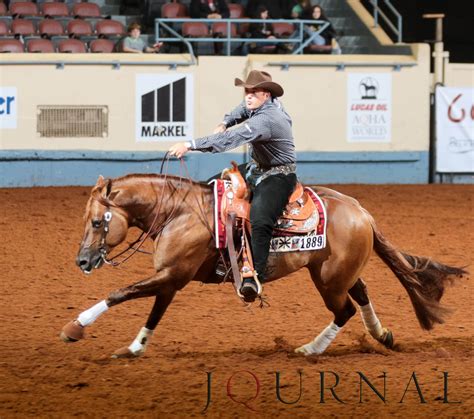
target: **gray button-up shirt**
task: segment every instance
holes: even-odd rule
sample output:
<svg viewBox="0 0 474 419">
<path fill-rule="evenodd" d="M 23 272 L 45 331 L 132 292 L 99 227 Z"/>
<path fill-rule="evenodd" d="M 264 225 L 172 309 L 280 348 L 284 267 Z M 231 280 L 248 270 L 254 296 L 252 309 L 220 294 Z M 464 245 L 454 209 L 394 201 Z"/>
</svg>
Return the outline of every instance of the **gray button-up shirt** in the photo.
<svg viewBox="0 0 474 419">
<path fill-rule="evenodd" d="M 276 99 L 270 99 L 257 109 L 251 111 L 246 108 L 244 101 L 231 112 L 225 116 L 224 121 L 227 127 L 242 123 L 242 125 L 233 130 L 228 130 L 224 132 L 196 139 L 193 141 L 191 149 L 216 153 L 226 151 L 247 144 L 251 145 L 251 155 L 256 163 L 264 167 L 269 167 L 296 163 L 296 156 L 292 128 L 292 122 L 290 117 L 283 108 L 282 104 Z"/>
</svg>

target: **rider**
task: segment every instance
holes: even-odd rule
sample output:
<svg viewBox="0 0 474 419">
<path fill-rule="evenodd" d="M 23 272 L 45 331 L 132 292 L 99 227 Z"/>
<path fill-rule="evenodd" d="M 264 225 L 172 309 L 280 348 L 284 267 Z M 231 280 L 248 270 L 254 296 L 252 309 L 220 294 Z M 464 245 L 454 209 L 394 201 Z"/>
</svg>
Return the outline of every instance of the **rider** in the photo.
<svg viewBox="0 0 474 419">
<path fill-rule="evenodd" d="M 216 127 L 213 135 L 195 139 L 191 142 L 174 144 L 169 150 L 170 154 L 180 158 L 190 150 L 217 153 L 236 148 L 244 144 L 249 144 L 252 160 L 247 166 L 246 180 L 250 185 L 253 195 L 250 213 L 252 254 L 259 281 L 263 284 L 265 280 L 266 268 L 273 228 L 278 218 L 282 213 L 297 182 L 296 171 L 296 156 L 292 130 L 292 121 L 277 98 L 283 95 L 284 89 L 272 80 L 271 75 L 264 71 L 252 70 L 245 81 L 236 78 L 234 84 L 245 88 L 245 99 L 235 109 L 225 116 L 223 122 Z M 254 301 L 258 294 L 258 287 L 253 278 L 244 279 L 240 292 L 247 301 Z M 243 124 L 232 130 L 226 129 L 239 123 Z"/>
</svg>

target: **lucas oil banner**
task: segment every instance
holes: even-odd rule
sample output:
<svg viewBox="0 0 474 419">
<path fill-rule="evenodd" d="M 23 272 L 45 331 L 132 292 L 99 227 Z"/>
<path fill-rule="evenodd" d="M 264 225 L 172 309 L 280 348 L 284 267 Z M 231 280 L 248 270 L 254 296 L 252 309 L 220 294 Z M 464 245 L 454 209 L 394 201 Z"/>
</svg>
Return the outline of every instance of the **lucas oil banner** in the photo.
<svg viewBox="0 0 474 419">
<path fill-rule="evenodd" d="M 474 88 L 465 88 L 437 87 L 436 92 L 436 171 L 442 173 L 474 173 Z"/>
<path fill-rule="evenodd" d="M 392 88 L 392 76 L 388 73 L 348 73 L 347 93 L 348 97 L 347 120 L 347 138 L 348 142 L 391 142 L 391 124 L 392 102 L 391 94 Z"/>
<path fill-rule="evenodd" d="M 136 79 L 136 140 L 152 142 L 161 141 L 189 141 L 193 140 L 194 117 L 193 74 L 178 73 L 173 75 L 163 74 L 137 74 Z"/>
</svg>

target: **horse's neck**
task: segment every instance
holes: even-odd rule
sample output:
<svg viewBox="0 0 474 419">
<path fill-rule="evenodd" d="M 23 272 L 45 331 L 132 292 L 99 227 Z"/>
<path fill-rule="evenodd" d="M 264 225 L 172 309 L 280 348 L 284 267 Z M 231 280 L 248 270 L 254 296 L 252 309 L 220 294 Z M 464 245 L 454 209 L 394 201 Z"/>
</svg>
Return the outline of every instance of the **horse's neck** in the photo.
<svg viewBox="0 0 474 419">
<path fill-rule="evenodd" d="M 122 186 L 128 201 L 121 205 L 128 213 L 130 222 L 130 226 L 135 226 L 147 232 L 154 225 L 160 224 L 166 220 L 177 218 L 184 212 L 189 213 L 190 205 L 195 211 L 197 206 L 202 206 L 200 213 L 205 214 L 210 210 L 213 195 L 211 189 L 196 183 L 190 183 L 189 180 L 172 177 L 156 176 L 148 178 L 127 179 Z"/>
</svg>

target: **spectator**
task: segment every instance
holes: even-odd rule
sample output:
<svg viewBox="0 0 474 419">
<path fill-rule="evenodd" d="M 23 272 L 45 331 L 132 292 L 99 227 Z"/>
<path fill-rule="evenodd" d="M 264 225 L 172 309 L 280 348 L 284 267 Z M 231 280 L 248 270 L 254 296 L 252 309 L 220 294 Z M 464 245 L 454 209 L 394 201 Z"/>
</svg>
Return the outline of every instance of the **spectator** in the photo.
<svg viewBox="0 0 474 419">
<path fill-rule="evenodd" d="M 306 15 L 308 14 L 308 10 L 311 8 L 311 4 L 310 0 L 298 0 L 297 4 L 293 6 L 292 10 L 291 11 L 291 17 L 294 19 L 301 19 Z"/>
<path fill-rule="evenodd" d="M 271 23 L 263 22 L 256 22 L 249 25 L 249 30 L 248 35 L 250 38 L 275 39 L 273 32 L 273 27 Z M 269 12 L 266 6 L 261 5 L 257 9 L 255 15 L 252 17 L 255 19 L 262 19 L 267 20 L 269 17 Z M 270 43 L 263 43 L 255 42 L 250 44 L 251 52 L 259 52 L 265 48 L 263 47 L 272 47 L 274 48 L 276 44 Z M 244 55 L 248 54 L 248 47 L 244 47 Z"/>
<path fill-rule="evenodd" d="M 315 4 L 310 10 L 310 16 L 304 17 L 309 20 L 324 21 L 321 23 L 317 23 L 305 25 L 305 32 L 307 36 L 314 36 L 311 43 L 318 46 L 329 45 L 337 44 L 335 37 L 336 37 L 336 32 L 331 24 L 325 15 L 323 10 L 321 6 Z M 314 31 L 315 32 L 319 31 L 326 22 L 330 24 L 321 33 L 314 35 Z M 340 48 L 337 52 L 338 46 L 334 52 L 335 53 L 340 53 Z"/>
<path fill-rule="evenodd" d="M 191 0 L 190 7 L 190 14 L 192 18 L 199 18 L 216 19 L 229 18 L 230 14 L 228 5 L 226 0 Z"/>
<path fill-rule="evenodd" d="M 147 46 L 143 40 L 140 36 L 141 32 L 141 28 L 140 24 L 136 23 L 132 23 L 128 28 L 129 35 L 123 40 L 122 47 L 122 52 L 133 53 L 154 53 L 159 52 L 163 42 L 156 43 L 151 47 Z"/>
</svg>

